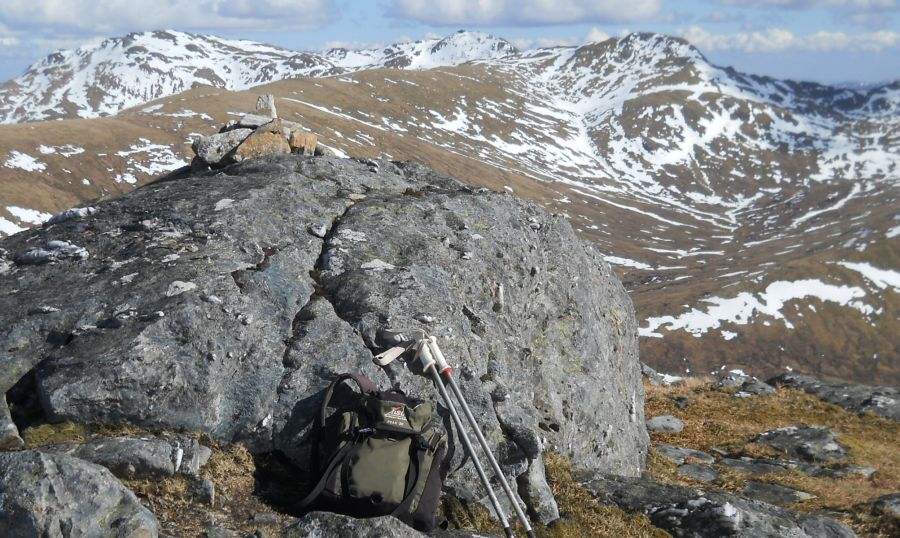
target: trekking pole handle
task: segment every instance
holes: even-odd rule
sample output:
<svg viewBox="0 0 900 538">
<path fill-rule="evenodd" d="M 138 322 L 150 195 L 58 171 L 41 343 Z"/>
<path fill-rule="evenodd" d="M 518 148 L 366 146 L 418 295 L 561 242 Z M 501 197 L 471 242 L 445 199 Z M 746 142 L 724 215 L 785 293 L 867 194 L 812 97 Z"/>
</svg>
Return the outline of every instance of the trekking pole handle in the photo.
<svg viewBox="0 0 900 538">
<path fill-rule="evenodd" d="M 436 363 L 436 367 L 441 375 L 448 376 L 452 373 L 452 369 L 446 359 L 439 347 L 435 336 L 430 336 L 427 341 L 427 345 L 430 349 Z"/>
<path fill-rule="evenodd" d="M 417 345 L 417 350 L 416 359 L 419 360 L 423 371 L 426 371 L 435 364 L 435 360 L 431 351 L 429 348 L 427 339 L 421 339 Z"/>
</svg>

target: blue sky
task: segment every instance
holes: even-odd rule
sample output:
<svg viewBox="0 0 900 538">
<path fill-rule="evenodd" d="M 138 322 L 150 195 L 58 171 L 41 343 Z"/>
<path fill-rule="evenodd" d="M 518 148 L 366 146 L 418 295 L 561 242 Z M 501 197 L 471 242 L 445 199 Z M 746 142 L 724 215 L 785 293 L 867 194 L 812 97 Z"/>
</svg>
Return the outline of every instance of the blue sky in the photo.
<svg viewBox="0 0 900 538">
<path fill-rule="evenodd" d="M 521 48 L 557 45 L 575 45 L 635 31 L 651 31 L 686 37 L 714 63 L 758 74 L 831 83 L 856 82 L 867 83 L 900 79 L 900 0 L 431 0 L 110 0 L 1 0 L 0 5 L 0 80 L 12 79 L 42 57 L 59 48 L 71 48 L 135 31 L 170 29 L 257 40 L 297 50 L 319 50 L 333 46 L 368 47 L 445 35 L 460 29 L 481 30 L 509 40 Z"/>
</svg>

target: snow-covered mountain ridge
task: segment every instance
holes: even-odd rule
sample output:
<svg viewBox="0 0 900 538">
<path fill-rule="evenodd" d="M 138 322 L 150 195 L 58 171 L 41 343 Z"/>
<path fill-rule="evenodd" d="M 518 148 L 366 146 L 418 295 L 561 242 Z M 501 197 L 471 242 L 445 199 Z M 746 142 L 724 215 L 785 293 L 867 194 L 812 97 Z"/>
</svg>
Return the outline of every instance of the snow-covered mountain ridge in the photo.
<svg viewBox="0 0 900 538">
<path fill-rule="evenodd" d="M 398 44 L 381 49 L 356 51 L 333 49 L 321 54 L 294 51 L 246 40 L 230 40 L 217 37 L 169 30 L 128 34 L 124 37 L 107 39 L 95 46 L 56 52 L 28 69 L 24 74 L 0 87 L 0 123 L 11 123 L 75 117 L 90 118 L 114 114 L 123 109 L 200 86 L 208 86 L 230 90 L 242 90 L 265 83 L 292 78 L 326 76 L 379 67 L 422 69 L 462 63 L 474 59 L 496 58 L 517 52 L 511 44 L 481 33 L 459 32 L 445 38 Z"/>
<path fill-rule="evenodd" d="M 642 356 L 669 373 L 702 372 L 725 364 L 767 374 L 790 367 L 856 380 L 900 379 L 900 276 L 898 195 L 900 191 L 900 81 L 856 90 L 754 76 L 711 65 L 699 51 L 683 40 L 652 34 L 637 34 L 588 45 L 517 52 L 505 42 L 482 34 L 459 33 L 442 40 L 399 45 L 376 51 L 332 51 L 324 56 L 323 76 L 285 80 L 235 94 L 207 85 L 84 124 L 90 135 L 60 134 L 66 122 L 44 122 L 0 127 L 0 165 L 11 188 L 0 199 L 0 233 L 38 224 L 51 213 L 81 200 L 124 190 L 188 162 L 188 142 L 252 106 L 258 93 L 275 93 L 280 115 L 305 125 L 340 154 L 417 160 L 470 182 L 532 198 L 568 216 L 573 225 L 605 253 L 631 293 L 642 322 Z M 178 66 L 157 69 L 177 73 Z M 223 68 L 210 60 L 211 71 Z"/>
</svg>

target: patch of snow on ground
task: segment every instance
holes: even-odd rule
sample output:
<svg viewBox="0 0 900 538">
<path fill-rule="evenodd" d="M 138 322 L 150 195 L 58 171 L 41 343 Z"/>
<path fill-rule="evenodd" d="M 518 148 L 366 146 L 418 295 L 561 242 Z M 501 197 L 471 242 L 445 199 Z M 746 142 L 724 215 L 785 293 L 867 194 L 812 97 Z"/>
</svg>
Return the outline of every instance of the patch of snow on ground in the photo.
<svg viewBox="0 0 900 538">
<path fill-rule="evenodd" d="M 694 308 L 676 317 L 671 315 L 647 318 L 647 326 L 639 328 L 639 335 L 647 337 L 664 337 L 657 329 L 664 328 L 668 331 L 685 330 L 698 337 L 713 329 L 719 329 L 724 321 L 739 325 L 749 324 L 757 315 L 765 315 L 782 320 L 787 328 L 794 328 L 781 312 L 787 301 L 809 298 L 813 298 L 855 308 L 865 315 L 873 313 L 872 307 L 858 300 L 866 295 L 865 291 L 858 287 L 830 285 L 816 279 L 793 281 L 779 281 L 769 284 L 764 291 L 758 295 L 745 291 L 732 298 L 713 297 L 702 300 L 711 305 L 704 310 Z"/>
<path fill-rule="evenodd" d="M 5 235 L 10 235 L 26 230 L 20 227 L 8 220 L 0 216 L 0 234 Z"/>
<path fill-rule="evenodd" d="M 6 168 L 17 168 L 29 172 L 42 171 L 46 170 L 46 164 L 27 154 L 17 151 L 11 151 L 4 165 Z"/>
<path fill-rule="evenodd" d="M 140 138 L 137 143 L 132 145 L 128 150 L 118 151 L 116 155 L 127 159 L 125 171 L 114 178 L 117 183 L 124 182 L 132 185 L 137 183 L 138 179 L 135 174 L 139 172 L 153 177 L 179 169 L 188 163 L 182 159 L 177 157 L 169 145 L 156 144 L 147 139 Z M 143 158 L 134 157 L 143 154 Z"/>
<path fill-rule="evenodd" d="M 60 146 L 55 146 L 39 145 L 37 149 L 41 154 L 48 155 L 58 153 L 64 157 L 69 157 L 86 152 L 84 148 L 68 144 Z"/>
<path fill-rule="evenodd" d="M 615 256 L 604 256 L 604 259 L 609 263 L 616 265 L 635 268 L 638 269 L 648 270 L 653 269 L 653 267 L 645 263 L 633 260 L 626 258 Z"/>
<path fill-rule="evenodd" d="M 12 206 L 7 206 L 6 210 L 20 221 L 30 224 L 36 225 L 41 224 L 52 216 L 50 213 L 45 213 L 31 209 Z"/>
<path fill-rule="evenodd" d="M 900 291 L 900 272 L 887 269 L 881 269 L 874 267 L 868 263 L 842 262 L 838 264 L 857 272 L 881 289 L 890 287 Z"/>
</svg>

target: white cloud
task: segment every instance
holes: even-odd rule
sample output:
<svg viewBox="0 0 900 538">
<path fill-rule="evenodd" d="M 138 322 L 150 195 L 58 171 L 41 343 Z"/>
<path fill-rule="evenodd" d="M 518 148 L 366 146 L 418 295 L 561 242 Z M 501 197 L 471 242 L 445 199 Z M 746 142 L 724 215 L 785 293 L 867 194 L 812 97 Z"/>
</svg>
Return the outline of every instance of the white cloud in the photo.
<svg viewBox="0 0 900 538">
<path fill-rule="evenodd" d="M 894 10 L 899 9 L 896 0 L 717 0 L 721 4 L 749 7 L 767 7 L 787 9 L 830 9 L 873 10 Z"/>
<path fill-rule="evenodd" d="M 704 51 L 733 50 L 748 52 L 779 52 L 791 50 L 820 52 L 837 51 L 858 51 L 879 52 L 885 49 L 900 46 L 900 32 L 884 31 L 850 34 L 842 32 L 821 31 L 806 35 L 798 35 L 788 30 L 777 28 L 771 28 L 761 31 L 726 34 L 714 34 L 696 26 L 681 30 L 676 33 Z"/>
<path fill-rule="evenodd" d="M 331 21 L 336 11 L 333 0 L 138 0 L 107 2 L 92 0 L 3 0 L 0 4 L 0 26 L 12 28 L 21 36 L 34 32 L 57 35 L 114 35 L 135 31 L 175 28 L 185 30 L 225 30 L 270 31 L 303 30 L 318 28 Z"/>
<path fill-rule="evenodd" d="M 385 47 L 384 43 L 380 42 L 365 42 L 355 41 L 333 40 L 331 41 L 326 41 L 322 47 L 323 50 L 335 49 L 358 50 L 362 50 L 381 49 Z"/>
<path fill-rule="evenodd" d="M 589 32 L 585 39 L 585 42 L 600 42 L 608 40 L 611 36 L 605 32 L 593 27 Z"/>
<path fill-rule="evenodd" d="M 895 0 L 715 0 L 718 4 L 731 6 L 740 8 L 786 10 L 800 11 L 805 10 L 818 10 L 829 12 L 842 23 L 850 22 L 854 24 L 872 28 L 887 27 L 893 22 L 891 12 L 900 12 L 900 3 Z"/>
<path fill-rule="evenodd" d="M 524 26 L 539 26 L 580 23 L 612 23 L 646 21 L 660 14 L 662 6 L 662 0 L 448 0 L 436 1 L 430 0 L 393 0 L 387 13 L 394 18 L 415 20 L 419 22 L 441 26 L 465 25 L 470 26 L 499 25 Z"/>
<path fill-rule="evenodd" d="M 593 27 L 584 38 L 572 37 L 562 38 L 558 37 L 520 38 L 509 41 L 520 50 L 526 50 L 534 48 L 546 48 L 572 46 L 577 46 L 588 43 L 605 41 L 611 36 L 595 27 Z"/>
</svg>

